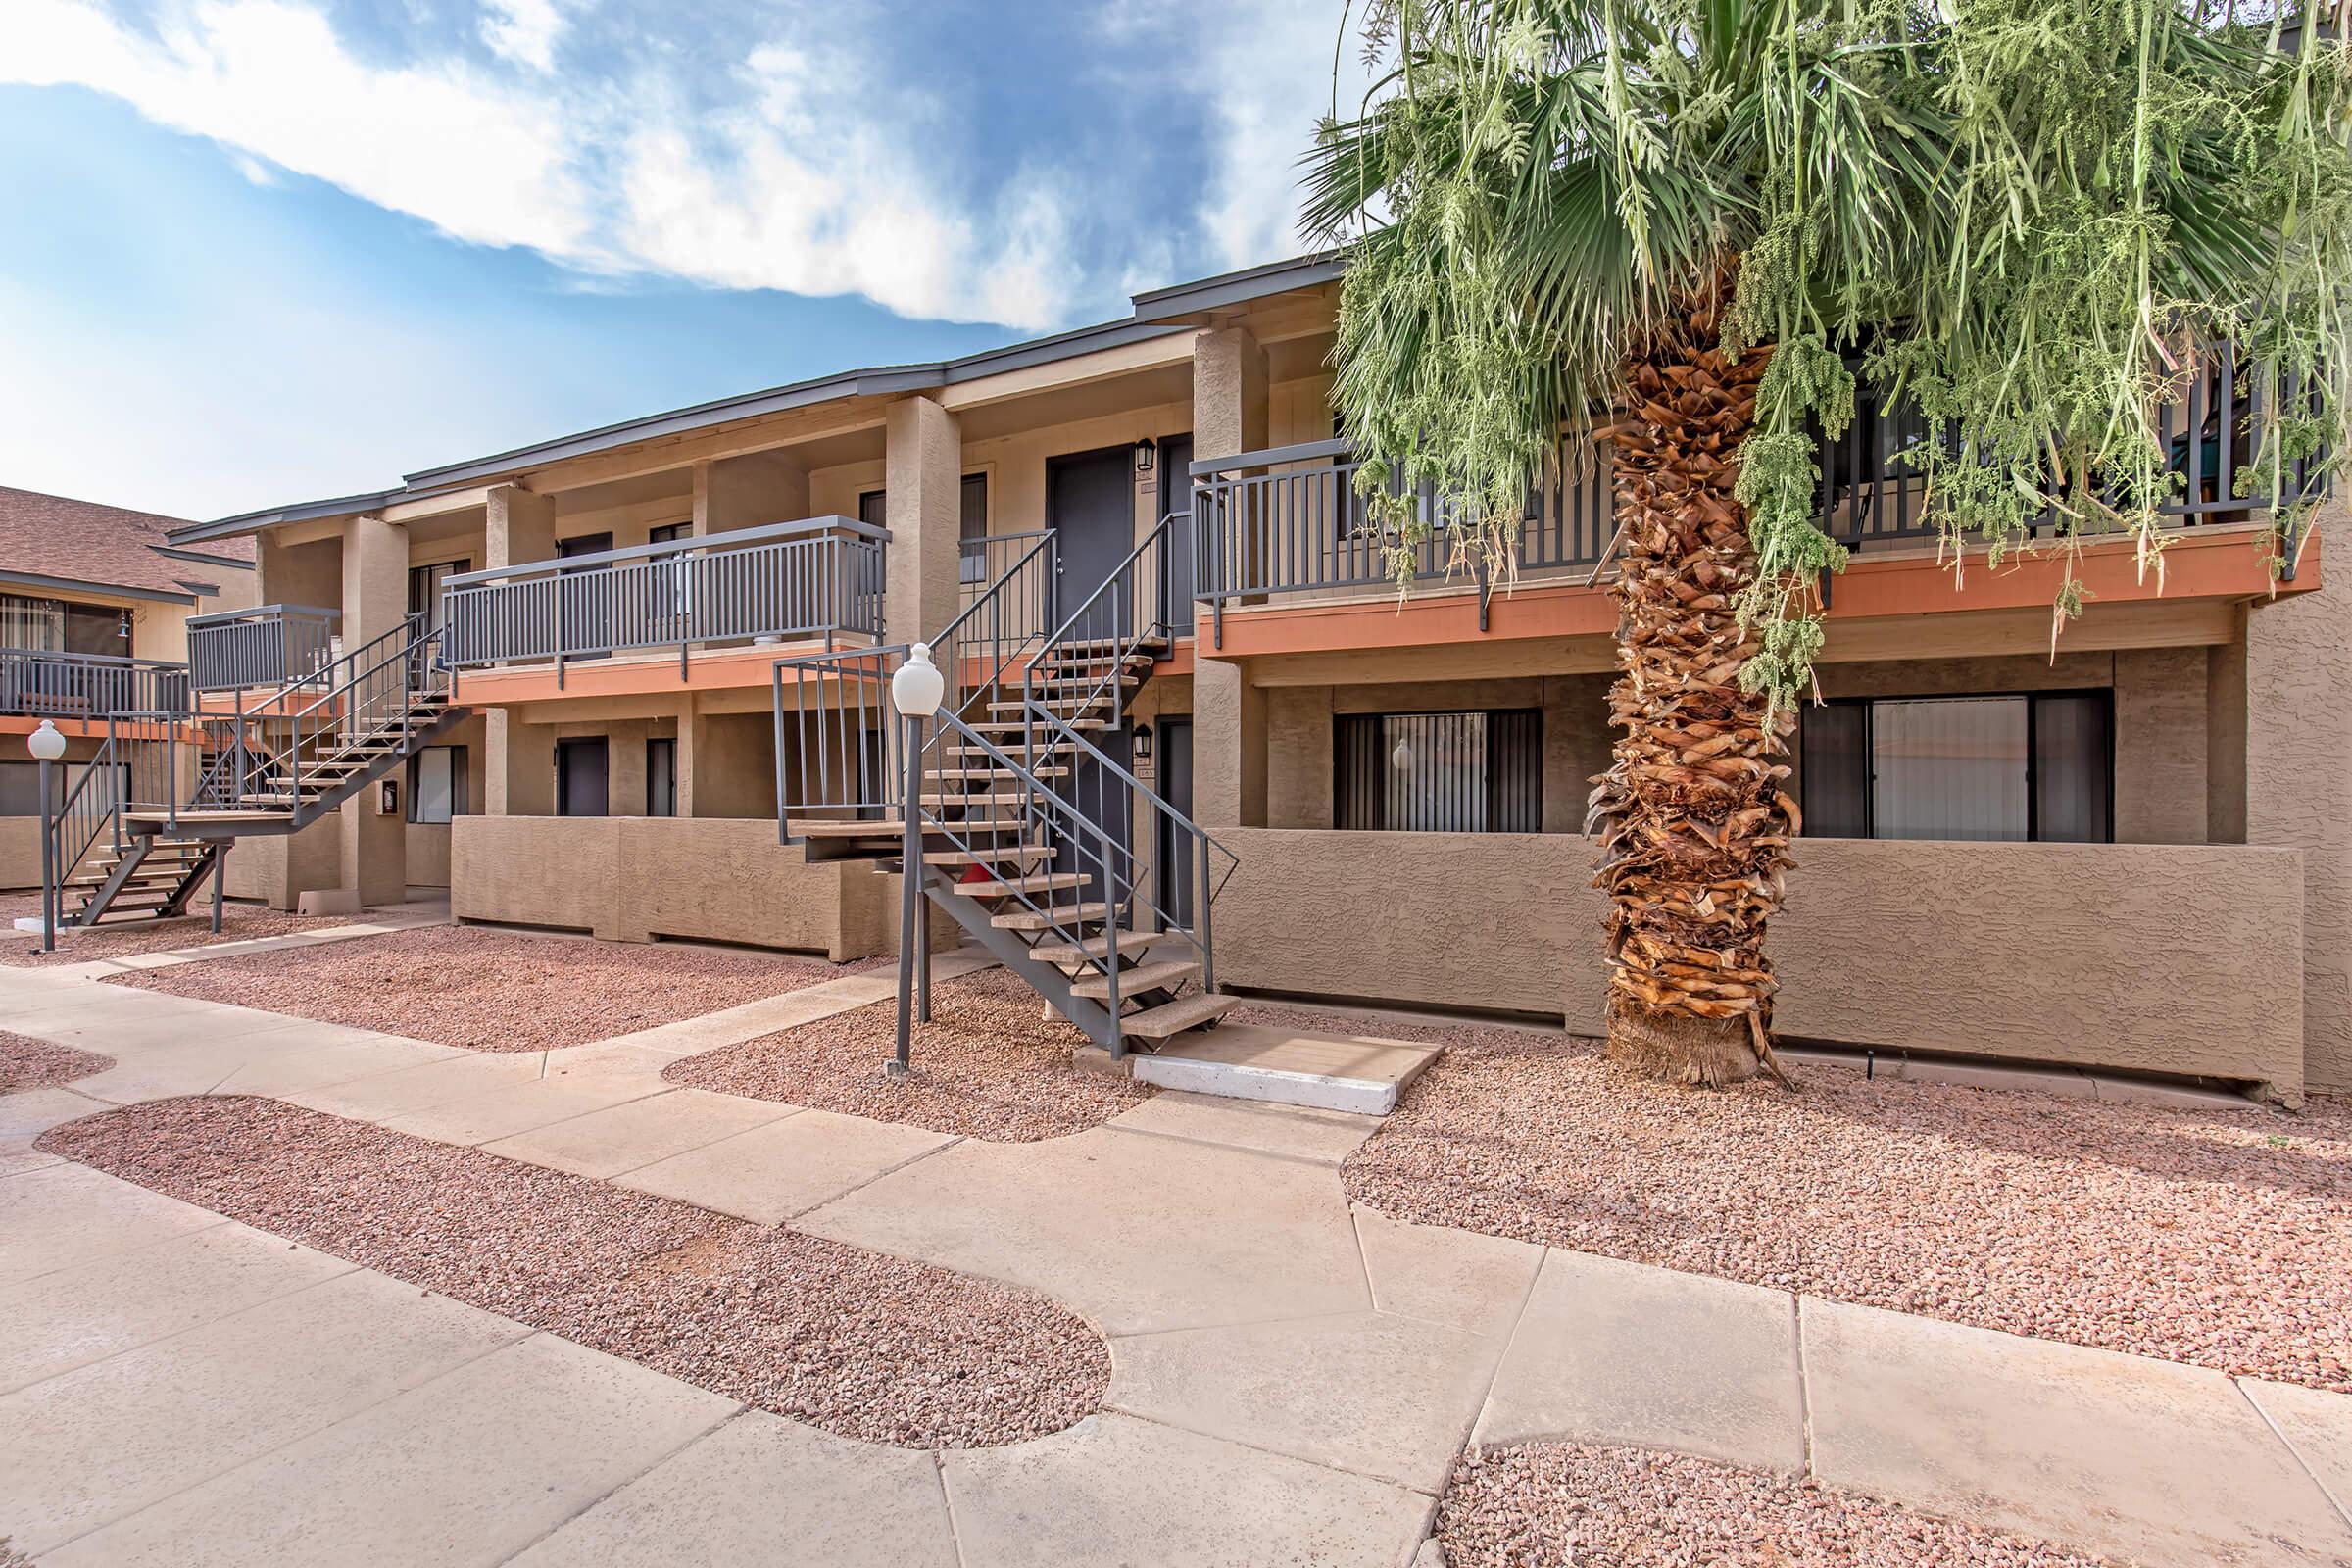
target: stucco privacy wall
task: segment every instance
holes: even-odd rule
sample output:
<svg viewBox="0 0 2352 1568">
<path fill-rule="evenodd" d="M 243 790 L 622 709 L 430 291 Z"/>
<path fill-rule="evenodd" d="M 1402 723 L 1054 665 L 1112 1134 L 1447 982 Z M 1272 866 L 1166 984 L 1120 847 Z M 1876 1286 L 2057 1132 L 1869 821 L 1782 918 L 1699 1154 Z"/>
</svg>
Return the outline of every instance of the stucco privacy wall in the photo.
<svg viewBox="0 0 2352 1568">
<path fill-rule="evenodd" d="M 2304 1081 L 2298 852 L 2274 848 L 1823 841 L 1801 843 L 1788 909 L 1772 925 L 1773 950 L 1784 980 L 1777 1025 L 1787 1035 L 1888 1048 L 2263 1082 L 2297 1100 Z M 1583 836 L 1320 832 L 1241 828 L 1220 832 L 1242 862 L 1215 908 L 1219 983 L 1244 988 L 1563 1016 L 1574 1031 L 1597 1033 L 1603 1024 L 1602 895 L 1590 886 L 1594 844 Z"/>
<path fill-rule="evenodd" d="M 452 825 L 453 914 L 459 919 L 580 928 L 607 939 L 643 941 L 658 937 L 745 943 L 854 957 L 880 950 L 887 884 L 862 864 L 810 865 L 778 842 L 772 819 L 594 818 L 466 816 Z"/>
<path fill-rule="evenodd" d="M 40 819 L 36 816 L 0 817 L 0 890 L 38 889 L 41 885 L 40 853 Z"/>
<path fill-rule="evenodd" d="M 342 830 L 340 813 L 327 813 L 294 835 L 249 835 L 235 839 L 227 862 L 226 885 L 231 899 L 258 900 L 283 911 L 296 908 L 302 892 L 336 888 L 342 884 Z"/>
</svg>

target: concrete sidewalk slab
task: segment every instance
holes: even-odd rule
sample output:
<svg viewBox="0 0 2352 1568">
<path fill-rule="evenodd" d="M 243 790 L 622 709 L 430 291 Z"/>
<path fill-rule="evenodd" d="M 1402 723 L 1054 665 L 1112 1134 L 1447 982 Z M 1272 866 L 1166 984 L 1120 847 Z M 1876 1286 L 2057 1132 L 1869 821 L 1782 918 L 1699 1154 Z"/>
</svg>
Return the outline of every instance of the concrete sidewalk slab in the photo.
<svg viewBox="0 0 2352 1568">
<path fill-rule="evenodd" d="M 1477 1414 L 1502 1348 L 1501 1341 L 1413 1319 L 1363 1312 L 1299 1320 L 1120 1338 L 1112 1341 L 1113 1376 L 1106 1402 L 1111 1408 L 1184 1429 L 1437 1494 Z"/>
<path fill-rule="evenodd" d="M 807 1109 L 726 1139 L 633 1171 L 616 1184 L 765 1224 L 775 1225 L 862 1186 L 892 1170 L 956 1142 L 952 1136 L 815 1109 Z"/>
<path fill-rule="evenodd" d="M 1164 1091 L 1106 1123 L 1110 1127 L 1253 1151 L 1336 1166 L 1379 1127 L 1379 1117 L 1172 1091 Z"/>
<path fill-rule="evenodd" d="M 27 1279 L 101 1257 L 124 1252 L 224 1221 L 210 1211 L 69 1161 L 58 1163 L 0 1180 L 0 1280 Z"/>
<path fill-rule="evenodd" d="M 1234 1568 L 1238 1565 L 1280 1564 L 1285 1568 L 1404 1568 L 1426 1532 L 1432 1499 L 1404 1489 L 1113 1413 L 1091 1418 L 1055 1436 L 1006 1449 L 949 1451 L 941 1462 L 966 1568 L 1064 1568 L 1077 1563 L 1149 1565 L 1152 1568 Z"/>
<path fill-rule="evenodd" d="M 765 1568 L 781 1562 L 828 1568 L 960 1568 L 937 1462 L 931 1455 L 849 1442 L 753 1409 L 743 1413 L 609 1496 L 512 1561 L 511 1568 Z"/>
<path fill-rule="evenodd" d="M 203 1226 L 145 1247 L 0 1287 L 0 1394 L 123 1352 L 349 1272 L 358 1265 L 271 1236 L 233 1220 Z"/>
<path fill-rule="evenodd" d="M 82 1096 L 69 1086 L 56 1086 L 0 1096 L 0 1177 L 59 1163 L 58 1157 L 35 1150 L 34 1143 L 50 1127 L 114 1108 L 110 1103 Z"/>
<path fill-rule="evenodd" d="M 497 1564 L 738 1410 L 734 1402 L 610 1355 L 542 1333 L 496 1350 L 81 1539 L 46 1559 L 60 1568 L 261 1568 L 341 1562 Z"/>
<path fill-rule="evenodd" d="M 292 1103 L 352 1119 L 382 1121 L 542 1078 L 543 1052 L 466 1053 L 395 1071 L 314 1088 L 284 1091 L 276 1096 Z"/>
<path fill-rule="evenodd" d="M 615 1083 L 600 1079 L 550 1080 L 538 1079 L 510 1084 L 384 1119 L 380 1124 L 388 1130 L 451 1144 L 475 1145 L 497 1141 L 664 1092 L 664 1086 L 630 1081 Z"/>
<path fill-rule="evenodd" d="M 1371 1302 L 1339 1183 L 1328 1169 L 1244 1152 L 1095 1128 L 1069 1137 L 1016 1146 L 967 1140 L 803 1217 L 800 1227 L 835 1239 L 1043 1290 L 1114 1334 L 1132 1334 L 1363 1309 Z"/>
<path fill-rule="evenodd" d="M 2232 1382 L 2219 1372 L 1807 1298 L 1801 1311 L 1816 1472 L 1827 1482 L 1877 1493 L 1934 1512 L 1977 1519 L 2135 1560 L 2149 1568 L 2230 1568 L 2352 1557 L 2352 1530 Z"/>
<path fill-rule="evenodd" d="M 458 1048 L 353 1030 L 354 1039 L 305 1046 L 250 1059 L 214 1088 L 213 1094 L 248 1094 L 280 1097 L 295 1091 L 319 1089 L 468 1054 Z"/>
<path fill-rule="evenodd" d="M 357 1271 L 190 1331 L 0 1396 L 0 1508 L 21 1550 L 38 1554 L 497 1348 L 525 1332 L 517 1325 L 367 1271 Z"/>
<path fill-rule="evenodd" d="M 1545 1251 L 1538 1245 L 1462 1230 L 1398 1222 L 1359 1206 L 1352 1212 L 1376 1308 L 1484 1334 L 1509 1336 L 1529 1296 Z"/>
<path fill-rule="evenodd" d="M 797 1113 L 800 1107 L 683 1088 L 598 1110 L 482 1146 L 490 1152 L 592 1178 L 608 1178 L 671 1158 Z"/>
<path fill-rule="evenodd" d="M 1486 1445 L 1551 1439 L 1664 1448 L 1792 1474 L 1805 1468 L 1804 1413 L 1792 1298 L 1783 1292 L 1553 1249 L 1547 1251 L 1475 1436 Z"/>
<path fill-rule="evenodd" d="M 2352 1396 L 2249 1378 L 2239 1379 L 2241 1389 L 2294 1451 L 2301 1462 L 2328 1494 L 2338 1511 L 2352 1526 Z"/>
</svg>

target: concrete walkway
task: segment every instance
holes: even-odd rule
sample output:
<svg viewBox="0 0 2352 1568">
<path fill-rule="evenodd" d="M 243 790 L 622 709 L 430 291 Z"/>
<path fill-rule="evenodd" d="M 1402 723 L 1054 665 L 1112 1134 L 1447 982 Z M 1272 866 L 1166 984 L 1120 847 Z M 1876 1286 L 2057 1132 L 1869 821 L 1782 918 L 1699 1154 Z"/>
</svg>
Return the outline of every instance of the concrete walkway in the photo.
<svg viewBox="0 0 2352 1568">
<path fill-rule="evenodd" d="M 676 1057 L 877 1000 L 892 977 L 860 974 L 610 1043 L 496 1056 L 97 983 L 88 967 L 0 972 L 0 1028 L 109 1054 L 119 1065 L 67 1087 L 0 1097 L 0 1532 L 44 1563 L 919 1564 L 1386 1564 L 1413 1561 L 1461 1444 L 1561 1438 L 1670 1448 L 1796 1473 L 2153 1565 L 2352 1564 L 2352 1399 L 1448 1230 L 1402 1225 L 1346 1204 L 1336 1166 L 1377 1125 L 1370 1118 L 1163 1094 L 1102 1128 L 1040 1144 L 999 1145 L 664 1084 L 660 1069 Z M 841 1441 L 30 1149 L 43 1128 L 119 1102 L 209 1092 L 262 1094 L 1053 1293 L 1107 1336 L 1114 1367 L 1105 1411 L 1061 1434 L 1005 1449 L 918 1453 Z"/>
</svg>

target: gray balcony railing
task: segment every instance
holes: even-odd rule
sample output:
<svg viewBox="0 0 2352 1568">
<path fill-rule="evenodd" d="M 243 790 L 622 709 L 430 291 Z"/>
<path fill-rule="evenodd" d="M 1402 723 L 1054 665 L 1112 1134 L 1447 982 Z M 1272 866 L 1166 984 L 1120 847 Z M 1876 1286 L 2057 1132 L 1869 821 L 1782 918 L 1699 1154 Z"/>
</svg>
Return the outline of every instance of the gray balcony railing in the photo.
<svg viewBox="0 0 2352 1568">
<path fill-rule="evenodd" d="M 442 660 L 452 669 L 553 660 L 561 676 L 564 662 L 637 650 L 677 648 L 682 671 L 692 646 L 764 639 L 882 635 L 888 531 L 842 516 L 828 516 L 454 575 L 446 580 L 442 605 Z"/>
<path fill-rule="evenodd" d="M 190 709 L 189 668 L 184 664 L 120 657 L 0 647 L 0 714 L 96 719 L 120 713 L 162 711 L 184 713 Z"/>
<path fill-rule="evenodd" d="M 1285 594 L 1383 587 L 1394 583 L 1384 540 L 1355 488 L 1360 464 L 1343 439 L 1249 453 L 1193 463 L 1196 596 L 1210 608 L 1220 632 L 1225 604 Z M 2175 495 L 2158 509 L 2169 528 L 2248 523 L 2265 514 L 2272 498 L 2236 494 L 2238 470 L 2253 466 L 2265 392 L 2230 344 L 2209 345 L 2188 371 L 2181 400 L 2160 407 L 2156 433 L 2178 481 Z M 1930 437 L 1918 414 L 1865 393 L 1857 398 L 1857 416 L 1838 440 L 1820 440 L 1821 522 L 1831 536 L 1855 549 L 1934 540 L 1937 526 L 1925 515 L 1923 474 L 1910 455 Z M 1520 570 L 1599 565 L 1615 530 L 1612 476 L 1605 442 L 1579 466 L 1562 443 L 1532 487 L 1514 550 Z M 1426 493 L 1417 504 L 1432 529 L 1412 547 L 1415 580 L 1443 579 L 1457 564 L 1445 507 Z M 2288 495 L 2303 495 L 2325 461 L 2316 456 L 2285 465 Z M 1481 592 L 1482 619 L 1491 585 L 1476 565 L 1469 573 Z M 2054 509 L 2037 519 L 2034 532 L 2044 536 L 2057 526 Z M 2277 394 L 2294 407 L 2309 400 L 2291 385 Z M 2290 579 L 2293 541 L 2283 542 Z"/>
<path fill-rule="evenodd" d="M 198 692 L 277 687 L 314 678 L 332 662 L 337 611 L 318 607 L 277 604 L 192 617 L 187 621 L 191 676 Z"/>
</svg>

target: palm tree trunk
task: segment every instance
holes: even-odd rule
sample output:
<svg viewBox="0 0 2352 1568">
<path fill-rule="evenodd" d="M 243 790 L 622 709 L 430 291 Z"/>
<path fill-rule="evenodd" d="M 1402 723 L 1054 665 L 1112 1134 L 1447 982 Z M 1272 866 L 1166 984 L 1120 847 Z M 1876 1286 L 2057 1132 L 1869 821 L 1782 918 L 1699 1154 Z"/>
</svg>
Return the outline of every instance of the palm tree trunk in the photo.
<svg viewBox="0 0 2352 1568">
<path fill-rule="evenodd" d="M 1740 689 L 1739 675 L 1755 643 L 1738 627 L 1733 599 L 1757 568 L 1743 510 L 1734 498 L 1738 452 L 1753 423 L 1757 385 L 1771 351 L 1754 348 L 1728 364 L 1718 350 L 1722 292 L 1699 297 L 1626 365 L 1627 410 L 1612 429 L 1621 541 L 1619 677 L 1610 694 L 1614 765 L 1595 781 L 1587 832 L 1599 831 L 1602 856 L 1594 883 L 1610 892 L 1608 1055 L 1645 1074 L 1691 1085 L 1724 1086 L 1767 1071 L 1787 1082 L 1769 1046 L 1774 976 L 1764 947 L 1767 919 L 1778 907 L 1799 811 L 1781 785 L 1790 713 L 1766 722 L 1766 702 Z"/>
</svg>

